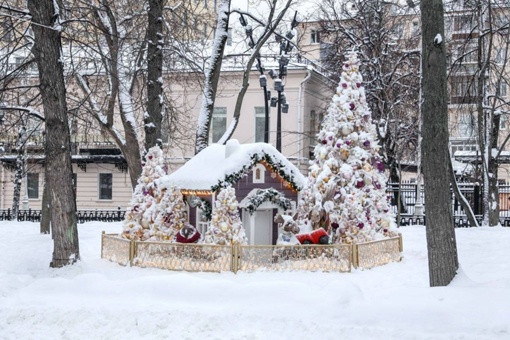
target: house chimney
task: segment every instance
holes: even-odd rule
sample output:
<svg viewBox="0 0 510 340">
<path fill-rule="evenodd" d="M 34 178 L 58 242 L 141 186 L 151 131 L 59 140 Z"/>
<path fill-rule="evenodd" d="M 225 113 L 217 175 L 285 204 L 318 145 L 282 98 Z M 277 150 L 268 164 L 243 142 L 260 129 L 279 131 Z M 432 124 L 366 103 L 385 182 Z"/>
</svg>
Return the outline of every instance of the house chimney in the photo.
<svg viewBox="0 0 510 340">
<path fill-rule="evenodd" d="M 231 139 L 227 141 L 225 149 L 225 158 L 227 158 L 239 149 L 240 145 L 239 141 L 236 139 Z"/>
</svg>

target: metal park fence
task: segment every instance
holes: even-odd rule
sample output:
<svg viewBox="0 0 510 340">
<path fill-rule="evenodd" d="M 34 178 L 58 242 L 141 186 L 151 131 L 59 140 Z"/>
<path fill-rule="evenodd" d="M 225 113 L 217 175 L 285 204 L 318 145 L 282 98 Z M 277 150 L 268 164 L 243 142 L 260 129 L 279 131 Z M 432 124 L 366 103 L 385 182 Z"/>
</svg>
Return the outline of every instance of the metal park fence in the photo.
<svg viewBox="0 0 510 340">
<path fill-rule="evenodd" d="M 114 222 L 123 221 L 125 216 L 125 210 L 123 210 L 119 207 L 118 209 L 108 210 L 91 209 L 89 210 L 78 210 L 77 213 L 78 222 L 81 223 L 93 221 L 110 222 Z M 13 215 L 11 209 L 0 209 L 0 221 L 4 221 L 13 220 L 21 221 L 40 222 L 42 215 L 42 211 L 37 209 L 19 210 L 16 219 Z"/>
<path fill-rule="evenodd" d="M 419 196 L 423 205 L 424 203 L 424 190 L 423 185 L 418 185 L 415 183 L 404 182 L 402 183 L 388 183 L 387 190 L 387 195 L 390 201 L 392 210 L 396 215 L 399 210 L 401 215 L 400 225 L 425 224 L 425 216 L 416 216 L 416 206 Z M 475 183 L 458 183 L 461 192 L 469 203 L 479 223 L 481 223 L 482 217 L 483 200 L 482 193 L 483 187 Z M 499 196 L 500 222 L 502 226 L 510 226 L 510 185 L 501 183 L 498 187 Z M 457 227 L 468 227 L 470 226 L 464 210 L 452 191 L 451 192 L 451 202 L 455 225 Z"/>
<path fill-rule="evenodd" d="M 403 247 L 401 236 L 367 243 L 358 244 L 312 245 L 286 246 L 274 245 L 261 246 L 239 245 L 225 246 L 202 244 L 184 244 L 165 242 L 135 241 L 125 239 L 116 234 L 107 234 L 103 233 L 101 241 L 101 258 L 126 266 L 150 267 L 178 271 L 201 271 L 205 272 L 240 271 L 248 272 L 261 271 L 306 271 L 351 272 L 351 267 L 367 269 L 400 260 Z"/>
</svg>

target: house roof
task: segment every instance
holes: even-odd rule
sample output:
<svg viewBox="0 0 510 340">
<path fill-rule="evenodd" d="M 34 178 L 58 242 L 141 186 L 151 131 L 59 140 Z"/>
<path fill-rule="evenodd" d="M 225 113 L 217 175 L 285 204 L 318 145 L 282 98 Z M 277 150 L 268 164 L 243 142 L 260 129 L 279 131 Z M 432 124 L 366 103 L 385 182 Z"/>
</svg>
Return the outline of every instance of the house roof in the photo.
<svg viewBox="0 0 510 340">
<path fill-rule="evenodd" d="M 207 190 L 216 191 L 221 187 L 229 183 L 234 183 L 248 173 L 255 164 L 263 162 L 272 170 L 285 180 L 293 187 L 298 190 L 304 187 L 306 179 L 296 166 L 295 166 L 270 144 L 262 143 L 241 144 L 236 140 L 229 140 L 226 145 L 214 144 L 209 146 L 196 155 L 175 172 L 159 179 L 166 187 L 174 185 L 184 190 Z"/>
</svg>

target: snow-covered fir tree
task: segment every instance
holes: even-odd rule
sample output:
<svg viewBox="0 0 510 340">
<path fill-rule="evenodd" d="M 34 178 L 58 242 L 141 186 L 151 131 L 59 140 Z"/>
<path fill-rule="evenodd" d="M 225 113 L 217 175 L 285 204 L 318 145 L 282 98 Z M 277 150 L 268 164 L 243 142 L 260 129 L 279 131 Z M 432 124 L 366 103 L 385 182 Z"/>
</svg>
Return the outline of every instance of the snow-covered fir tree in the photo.
<svg viewBox="0 0 510 340">
<path fill-rule="evenodd" d="M 226 245 L 237 244 L 247 244 L 247 239 L 243 225 L 238 212 L 238 202 L 236 198 L 235 191 L 230 185 L 220 191 L 214 204 L 211 223 L 207 231 L 204 236 L 204 243 Z"/>
<path fill-rule="evenodd" d="M 344 64 L 340 82 L 317 137 L 318 143 L 314 150 L 315 160 L 310 164 L 308 187 L 303 191 L 298 210 L 301 218 L 314 225 L 314 229 L 321 227 L 330 228 L 334 231 L 333 243 L 360 243 L 396 234 L 393 229 L 395 220 L 390 212 L 386 196 L 386 177 L 379 151 L 380 147 L 375 139 L 376 135 L 367 103 L 361 75 L 359 70 L 360 64 L 356 53 L 352 52 L 347 55 L 347 60 Z"/>
<path fill-rule="evenodd" d="M 187 221 L 187 214 L 186 205 L 180 190 L 177 186 L 173 186 L 167 189 L 162 189 L 163 194 L 156 205 L 154 209 L 157 213 L 154 224 L 150 226 L 151 230 L 152 238 L 159 241 L 174 241 L 177 234 Z"/>
<path fill-rule="evenodd" d="M 142 173 L 135 188 L 129 207 L 127 209 L 123 225 L 123 236 L 130 239 L 142 240 L 146 240 L 153 236 L 154 230 L 151 230 L 151 226 L 156 219 L 159 213 L 157 204 L 163 194 L 162 190 L 156 186 L 156 180 L 167 174 L 167 168 L 164 161 L 163 153 L 159 146 L 154 146 L 148 150 L 143 166 Z"/>
</svg>

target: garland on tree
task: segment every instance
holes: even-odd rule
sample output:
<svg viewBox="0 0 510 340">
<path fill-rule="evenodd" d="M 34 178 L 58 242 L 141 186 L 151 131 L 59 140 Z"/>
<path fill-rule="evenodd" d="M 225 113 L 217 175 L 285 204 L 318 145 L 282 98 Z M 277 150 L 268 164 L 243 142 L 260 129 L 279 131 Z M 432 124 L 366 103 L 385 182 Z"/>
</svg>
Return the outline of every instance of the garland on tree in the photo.
<svg viewBox="0 0 510 340">
<path fill-rule="evenodd" d="M 248 203 L 245 207 L 250 214 L 253 214 L 256 210 L 262 203 L 266 201 L 270 201 L 276 204 L 286 211 L 292 209 L 291 200 L 285 197 L 283 194 L 272 188 L 266 189 L 258 189 L 253 196 L 248 197 Z"/>
<path fill-rule="evenodd" d="M 243 225 L 239 215 L 238 204 L 235 193 L 235 190 L 230 186 L 220 191 L 215 202 L 212 216 L 212 220 L 207 231 L 204 236 L 204 243 L 209 244 L 228 245 L 243 244 L 241 245 L 247 244 L 247 239 Z"/>
<path fill-rule="evenodd" d="M 309 170 L 308 187 L 302 191 L 298 211 L 300 217 L 307 219 L 314 229 L 321 227 L 334 231 L 334 243 L 361 243 L 395 235 L 394 218 L 390 211 L 386 196 L 385 184 L 387 180 L 379 152 L 380 148 L 376 140 L 376 133 L 366 99 L 365 91 L 362 85 L 362 77 L 359 71 L 360 63 L 356 53 L 352 52 L 347 54 L 348 60 L 344 63 L 340 82 L 318 134 L 318 143 L 314 150 L 315 159 L 311 164 Z"/>
<path fill-rule="evenodd" d="M 211 188 L 212 191 L 216 191 L 222 188 L 225 188 L 234 184 L 238 182 L 242 178 L 248 174 L 252 169 L 255 164 L 261 163 L 266 166 L 270 168 L 273 172 L 277 173 L 281 178 L 287 182 L 292 190 L 297 191 L 301 190 L 301 188 L 295 184 L 295 180 L 293 174 L 293 170 L 290 170 L 291 174 L 292 175 L 288 175 L 285 170 L 285 165 L 279 161 L 274 159 L 269 154 L 263 153 L 257 153 L 250 155 L 250 163 L 243 166 L 242 169 L 234 173 L 227 175 L 224 180 L 219 180 L 218 183 Z"/>
</svg>

